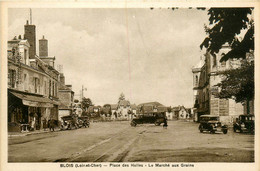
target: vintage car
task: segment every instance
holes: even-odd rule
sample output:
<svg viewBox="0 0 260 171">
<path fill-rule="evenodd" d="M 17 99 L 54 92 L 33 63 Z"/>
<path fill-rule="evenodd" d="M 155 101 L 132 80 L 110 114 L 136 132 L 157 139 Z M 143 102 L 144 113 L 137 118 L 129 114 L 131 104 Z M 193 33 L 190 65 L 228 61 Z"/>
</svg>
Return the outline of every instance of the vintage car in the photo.
<svg viewBox="0 0 260 171">
<path fill-rule="evenodd" d="M 199 129 L 201 133 L 204 131 L 209 131 L 210 133 L 214 133 L 218 131 L 219 132 L 223 132 L 225 135 L 228 131 L 228 127 L 220 122 L 219 120 L 219 116 L 211 115 L 201 115 L 200 118 L 200 122 Z"/>
<path fill-rule="evenodd" d="M 78 124 L 77 122 L 78 118 L 77 115 L 69 115 L 61 117 L 62 121 L 60 126 L 60 130 L 76 129 L 78 128 Z"/>
<path fill-rule="evenodd" d="M 85 116 L 80 116 L 82 117 L 78 117 L 78 125 L 81 129 L 81 127 L 85 127 L 85 128 L 90 126 L 90 124 L 89 117 Z"/>
<path fill-rule="evenodd" d="M 165 117 L 165 113 L 163 112 L 159 112 L 161 113 L 153 112 L 155 113 L 150 113 L 138 115 L 137 118 L 132 119 L 131 123 L 129 124 L 132 126 L 136 126 L 138 124 L 156 124 L 154 125 L 158 126 L 162 123 L 164 123 Z"/>
<path fill-rule="evenodd" d="M 254 119 L 255 121 L 254 115 L 239 115 L 239 116 L 233 124 L 233 128 L 234 132 L 237 132 L 237 130 L 240 132 L 254 132 L 255 126 Z"/>
</svg>

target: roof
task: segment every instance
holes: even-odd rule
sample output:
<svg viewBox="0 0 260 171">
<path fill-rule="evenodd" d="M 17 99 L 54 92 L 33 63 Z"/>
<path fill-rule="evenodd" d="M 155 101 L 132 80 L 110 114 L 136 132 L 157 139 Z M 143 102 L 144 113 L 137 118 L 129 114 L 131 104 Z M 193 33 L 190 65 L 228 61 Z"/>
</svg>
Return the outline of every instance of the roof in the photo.
<svg viewBox="0 0 260 171">
<path fill-rule="evenodd" d="M 13 95 L 23 100 L 26 100 L 36 102 L 49 103 L 53 103 L 53 101 L 48 98 L 43 97 L 40 95 L 30 95 L 26 93 L 20 92 L 11 92 Z"/>
<path fill-rule="evenodd" d="M 8 98 L 9 96 L 9 91 L 10 93 L 10 94 L 22 100 L 23 105 L 37 107 L 53 107 L 53 103 L 55 105 L 59 105 L 60 103 L 60 102 L 53 100 L 52 100 L 48 98 L 42 96 L 44 95 L 30 93 L 26 92 L 24 92 L 16 90 L 8 89 Z"/>
<path fill-rule="evenodd" d="M 111 110 L 116 110 L 118 106 L 117 104 L 110 104 L 111 106 Z"/>
<path fill-rule="evenodd" d="M 130 108 L 136 110 L 137 108 L 136 104 L 131 104 L 130 106 L 132 107 Z"/>
<path fill-rule="evenodd" d="M 130 102 L 126 100 L 120 100 L 118 103 L 119 106 L 124 106 L 125 107 L 130 106 Z"/>
<path fill-rule="evenodd" d="M 187 109 L 183 106 L 178 106 L 176 107 L 171 108 L 174 110 L 172 111 L 179 111 L 183 108 L 185 110 Z"/>
<path fill-rule="evenodd" d="M 71 88 L 70 88 L 67 86 L 63 84 L 60 84 L 59 89 L 59 90 L 63 90 L 72 91 Z"/>
<path fill-rule="evenodd" d="M 158 106 L 157 109 L 158 112 L 166 112 L 167 111 L 167 107 L 163 106 Z"/>
<path fill-rule="evenodd" d="M 137 106 L 139 107 L 145 105 L 145 106 L 150 105 L 157 107 L 158 106 L 165 106 L 160 103 L 155 101 L 156 102 L 152 102 L 142 103 Z"/>
</svg>

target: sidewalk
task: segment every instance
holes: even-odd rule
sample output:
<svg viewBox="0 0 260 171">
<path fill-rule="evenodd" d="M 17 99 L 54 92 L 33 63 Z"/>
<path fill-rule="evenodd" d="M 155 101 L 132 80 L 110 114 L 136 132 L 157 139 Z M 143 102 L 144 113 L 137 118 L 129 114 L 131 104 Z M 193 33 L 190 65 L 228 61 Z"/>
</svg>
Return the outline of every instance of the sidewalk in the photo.
<svg viewBox="0 0 260 171">
<path fill-rule="evenodd" d="M 44 130 L 46 131 L 42 130 L 38 130 L 26 132 L 8 132 L 8 137 L 22 136 L 26 136 L 30 135 L 39 134 L 51 132 L 49 129 Z M 57 132 L 61 130 L 58 128 L 56 128 L 55 127 L 54 132 Z"/>
</svg>

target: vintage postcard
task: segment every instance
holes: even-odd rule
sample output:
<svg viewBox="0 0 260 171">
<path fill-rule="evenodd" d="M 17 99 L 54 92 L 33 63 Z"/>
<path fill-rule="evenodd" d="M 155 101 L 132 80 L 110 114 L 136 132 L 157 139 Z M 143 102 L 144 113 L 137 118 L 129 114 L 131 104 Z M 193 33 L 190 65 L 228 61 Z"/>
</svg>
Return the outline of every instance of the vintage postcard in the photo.
<svg viewBox="0 0 260 171">
<path fill-rule="evenodd" d="M 103 170 L 112 169 L 193 170 L 258 170 L 259 135 L 259 96 L 258 82 L 259 72 L 259 8 L 259 1 L 236 2 L 208 3 L 200 1 L 182 2 L 160 1 L 132 2 L 128 1 L 106 2 L 64 2 L 54 3 L 38 1 L 36 2 L 1 2 L 1 170 Z"/>
</svg>

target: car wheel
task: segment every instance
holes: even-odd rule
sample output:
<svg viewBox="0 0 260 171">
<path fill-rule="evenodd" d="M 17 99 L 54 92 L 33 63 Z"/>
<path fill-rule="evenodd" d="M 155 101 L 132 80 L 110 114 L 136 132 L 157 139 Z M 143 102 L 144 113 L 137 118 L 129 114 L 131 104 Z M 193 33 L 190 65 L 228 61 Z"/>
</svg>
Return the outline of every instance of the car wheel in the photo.
<svg viewBox="0 0 260 171">
<path fill-rule="evenodd" d="M 225 134 L 227 134 L 228 130 L 226 129 L 224 129 L 223 132 Z"/>
<path fill-rule="evenodd" d="M 135 122 L 131 122 L 131 126 L 135 127 L 137 124 Z"/>
<path fill-rule="evenodd" d="M 155 126 L 159 126 L 160 124 L 157 122 L 155 122 Z"/>
<path fill-rule="evenodd" d="M 215 129 L 214 131 L 213 127 L 210 128 L 210 133 L 213 134 L 215 133 Z"/>
<path fill-rule="evenodd" d="M 201 134 L 203 131 L 203 130 L 202 126 L 199 126 L 199 130 Z"/>
</svg>

